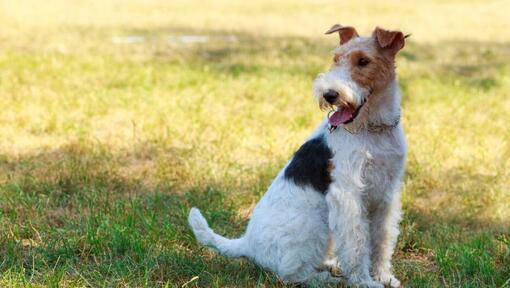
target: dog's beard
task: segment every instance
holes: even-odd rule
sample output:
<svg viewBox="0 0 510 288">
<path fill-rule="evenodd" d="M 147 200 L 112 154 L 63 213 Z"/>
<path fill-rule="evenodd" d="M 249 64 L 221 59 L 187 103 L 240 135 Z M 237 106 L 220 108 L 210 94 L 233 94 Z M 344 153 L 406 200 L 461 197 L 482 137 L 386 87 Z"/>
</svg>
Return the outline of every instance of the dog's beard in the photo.
<svg viewBox="0 0 510 288">
<path fill-rule="evenodd" d="M 339 99 L 337 103 L 333 104 L 331 104 L 321 97 L 319 101 L 319 106 L 322 111 L 327 111 L 336 110 L 342 107 L 350 107 L 353 105 L 351 105 L 346 101 L 342 99 Z"/>
<path fill-rule="evenodd" d="M 334 105 L 331 104 L 326 101 L 322 98 L 319 101 L 319 106 L 322 111 L 326 111 L 335 110 Z"/>
</svg>

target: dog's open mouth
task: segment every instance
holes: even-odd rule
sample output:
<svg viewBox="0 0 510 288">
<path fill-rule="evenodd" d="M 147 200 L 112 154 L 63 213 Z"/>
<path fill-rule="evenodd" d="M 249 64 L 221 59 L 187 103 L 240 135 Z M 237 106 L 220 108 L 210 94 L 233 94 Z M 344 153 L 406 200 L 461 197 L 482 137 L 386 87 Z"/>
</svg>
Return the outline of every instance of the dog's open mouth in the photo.
<svg viewBox="0 0 510 288">
<path fill-rule="evenodd" d="M 331 113 L 330 114 L 328 118 L 329 118 L 329 124 L 332 126 L 339 126 L 339 125 L 351 123 L 358 115 L 360 110 L 364 104 L 364 103 L 361 105 L 357 107 L 359 108 L 354 109 L 351 107 L 339 107 Z"/>
</svg>

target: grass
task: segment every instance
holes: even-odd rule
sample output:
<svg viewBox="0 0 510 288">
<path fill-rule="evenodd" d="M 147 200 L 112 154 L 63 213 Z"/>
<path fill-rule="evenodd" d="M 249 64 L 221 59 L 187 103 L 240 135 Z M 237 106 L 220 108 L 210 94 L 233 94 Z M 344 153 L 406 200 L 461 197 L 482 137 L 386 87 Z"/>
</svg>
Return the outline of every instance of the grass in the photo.
<svg viewBox="0 0 510 288">
<path fill-rule="evenodd" d="M 345 3 L 272 1 L 230 2 L 158 1 L 0 1 L 0 210 L 0 287 L 155 287 L 284 287 L 272 274 L 244 260 L 226 259 L 198 245 L 185 222 L 190 206 L 199 206 L 215 231 L 233 237 L 242 234 L 252 208 L 288 158 L 323 117 L 310 95 L 312 79 L 327 67 L 335 38 L 321 35 L 335 21 L 356 26 L 365 35 L 378 24 L 413 34 L 398 61 L 398 71 L 403 92 L 404 122 L 410 148 L 403 188 L 404 219 L 394 262 L 395 273 L 409 287 L 510 287 L 510 63 L 510 35 L 505 25 L 509 5 L 503 1 L 432 1 L 420 4 L 402 1 Z M 208 43 L 182 43 L 181 35 L 210 35 Z"/>
</svg>

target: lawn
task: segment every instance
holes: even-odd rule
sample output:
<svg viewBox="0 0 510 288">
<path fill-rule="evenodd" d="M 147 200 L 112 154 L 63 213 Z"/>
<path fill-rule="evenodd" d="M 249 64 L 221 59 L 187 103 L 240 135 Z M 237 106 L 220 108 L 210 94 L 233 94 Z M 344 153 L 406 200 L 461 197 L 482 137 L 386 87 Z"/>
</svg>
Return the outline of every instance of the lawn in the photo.
<svg viewBox="0 0 510 288">
<path fill-rule="evenodd" d="M 403 122 L 410 147 L 403 187 L 404 218 L 394 262 L 395 273 L 407 287 L 510 287 L 510 37 L 508 17 L 509 1 L 336 1 L 141 1 L 0 0 L 0 287 L 286 287 L 275 276 L 243 259 L 227 259 L 198 245 L 185 221 L 190 207 L 198 206 L 216 231 L 234 238 L 243 232 L 252 209 L 270 182 L 324 115 L 310 96 L 313 77 L 328 67 L 337 37 L 322 35 L 334 23 L 354 25 L 361 34 L 369 34 L 376 25 L 413 34 L 398 59 L 398 72 L 403 95 Z"/>
</svg>

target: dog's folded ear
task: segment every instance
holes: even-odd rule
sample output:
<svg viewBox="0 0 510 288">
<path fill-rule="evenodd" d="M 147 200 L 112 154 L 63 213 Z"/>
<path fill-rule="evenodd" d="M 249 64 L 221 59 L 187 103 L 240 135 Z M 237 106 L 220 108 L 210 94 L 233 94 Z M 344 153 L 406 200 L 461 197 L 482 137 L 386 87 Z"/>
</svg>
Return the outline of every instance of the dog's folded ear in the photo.
<svg viewBox="0 0 510 288">
<path fill-rule="evenodd" d="M 340 41 L 340 45 L 344 44 L 353 38 L 359 36 L 357 32 L 354 27 L 348 26 L 343 26 L 339 24 L 334 24 L 329 30 L 324 33 L 327 34 L 331 34 L 335 32 L 339 32 Z"/>
<path fill-rule="evenodd" d="M 405 46 L 405 40 L 406 36 L 402 32 L 398 31 L 391 31 L 383 29 L 377 26 L 374 31 L 372 36 L 376 39 L 376 41 L 381 48 L 388 51 L 393 55 L 394 55 Z"/>
</svg>

